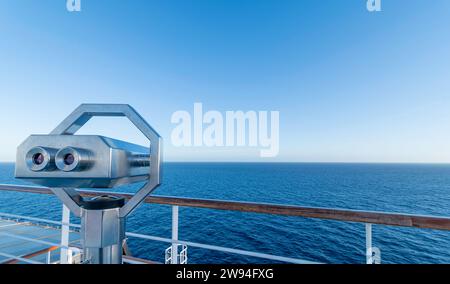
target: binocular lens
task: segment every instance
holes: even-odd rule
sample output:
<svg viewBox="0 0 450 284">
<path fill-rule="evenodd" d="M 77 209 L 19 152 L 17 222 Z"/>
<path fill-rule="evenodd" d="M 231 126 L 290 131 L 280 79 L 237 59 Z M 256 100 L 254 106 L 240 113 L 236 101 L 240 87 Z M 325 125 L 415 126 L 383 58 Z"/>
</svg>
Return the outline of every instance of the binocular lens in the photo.
<svg viewBox="0 0 450 284">
<path fill-rule="evenodd" d="M 53 170 L 55 167 L 54 161 L 54 157 L 56 150 L 51 148 L 37 147 L 33 147 L 35 148 L 30 149 L 26 155 L 25 159 L 27 165 L 30 170 L 34 171 Z"/>
<path fill-rule="evenodd" d="M 73 164 L 75 160 L 75 158 L 73 154 L 69 153 L 65 155 L 63 160 L 65 165 L 68 165 L 69 166 Z"/>
<path fill-rule="evenodd" d="M 70 147 L 66 147 L 59 150 L 56 154 L 55 162 L 58 169 L 66 172 L 75 171 L 81 171 L 89 167 L 92 162 L 90 159 L 90 155 L 88 151 L 83 149 Z"/>
<path fill-rule="evenodd" d="M 43 154 L 41 153 L 37 153 L 33 155 L 32 160 L 35 165 L 40 165 L 44 162 L 45 158 Z"/>
</svg>

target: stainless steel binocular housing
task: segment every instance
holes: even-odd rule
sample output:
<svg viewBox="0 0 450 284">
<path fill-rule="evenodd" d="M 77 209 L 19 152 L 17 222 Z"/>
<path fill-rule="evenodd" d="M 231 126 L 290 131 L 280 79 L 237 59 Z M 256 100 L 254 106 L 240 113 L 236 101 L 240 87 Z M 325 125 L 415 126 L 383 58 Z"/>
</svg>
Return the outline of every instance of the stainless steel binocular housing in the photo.
<svg viewBox="0 0 450 284">
<path fill-rule="evenodd" d="M 145 147 L 106 137 L 93 135 L 33 135 L 28 138 L 18 147 L 16 161 L 16 178 L 26 179 L 38 184 L 51 187 L 69 187 L 80 188 L 84 187 L 107 188 L 148 179 L 150 171 L 150 149 Z"/>
<path fill-rule="evenodd" d="M 110 188 L 120 185 L 144 181 L 148 182 L 142 187 L 150 192 L 161 183 L 161 156 L 162 138 L 131 106 L 122 104 L 82 104 L 76 109 L 53 130 L 47 135 L 31 135 L 17 148 L 15 177 L 21 179 L 52 188 Z M 138 145 L 98 135 L 74 135 L 88 121 L 95 116 L 108 117 L 126 117 L 148 140 L 148 148 Z"/>
</svg>

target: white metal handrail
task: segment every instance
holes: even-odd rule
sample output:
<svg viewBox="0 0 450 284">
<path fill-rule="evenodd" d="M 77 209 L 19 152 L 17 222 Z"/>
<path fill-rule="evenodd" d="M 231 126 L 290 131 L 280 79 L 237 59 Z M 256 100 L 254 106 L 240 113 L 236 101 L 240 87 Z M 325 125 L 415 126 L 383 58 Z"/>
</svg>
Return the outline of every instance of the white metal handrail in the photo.
<svg viewBox="0 0 450 284">
<path fill-rule="evenodd" d="M 206 249 L 236 254 L 266 259 L 284 262 L 300 264 L 320 264 L 320 263 L 299 259 L 268 254 L 255 252 L 244 250 L 224 247 L 213 245 L 204 244 L 193 242 L 188 241 L 174 240 L 167 238 L 153 236 L 140 234 L 136 233 L 127 232 L 126 235 L 132 237 L 157 241 L 169 243 L 175 243 L 180 245 L 184 245 Z"/>
<path fill-rule="evenodd" d="M 211 250 L 224 252 L 241 255 L 272 260 L 277 261 L 300 264 L 319 264 L 316 262 L 293 258 L 261 253 L 239 249 L 225 247 L 213 245 L 203 244 L 194 242 L 177 240 L 155 236 L 148 235 L 130 232 L 126 232 L 126 236 L 150 240 L 174 244 L 201 248 Z M 0 216 L 28 220 L 38 222 L 51 223 L 49 224 L 61 225 L 64 223 L 40 218 L 4 213 L 0 213 Z M 53 243 L 15 235 L 7 233 L 0 233 L 1 234 L 8 235 L 12 237 L 14 236 L 20 239 L 30 241 L 34 241 L 49 245 L 56 246 L 62 248 L 69 249 L 69 246 L 62 246 L 58 244 Z M 77 224 L 69 223 L 69 227 L 81 227 Z"/>
<path fill-rule="evenodd" d="M 55 221 L 47 219 L 33 217 L 20 215 L 7 213 L 0 212 L 0 216 L 3 216 L 8 218 L 17 219 L 22 219 L 31 221 L 40 222 L 57 225 L 62 225 L 64 224 L 60 221 Z M 70 227 L 79 228 L 82 226 L 78 224 L 70 223 Z"/>
</svg>

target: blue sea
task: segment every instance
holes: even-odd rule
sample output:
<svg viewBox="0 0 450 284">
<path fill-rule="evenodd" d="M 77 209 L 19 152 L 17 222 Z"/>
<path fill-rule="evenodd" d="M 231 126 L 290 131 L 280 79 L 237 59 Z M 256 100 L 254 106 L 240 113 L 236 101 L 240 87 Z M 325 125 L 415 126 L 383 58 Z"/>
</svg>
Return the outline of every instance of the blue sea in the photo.
<svg viewBox="0 0 450 284">
<path fill-rule="evenodd" d="M 154 192 L 158 195 L 218 199 L 351 209 L 369 210 L 431 215 L 450 216 L 450 165 L 414 164 L 350 164 L 316 163 L 165 163 L 163 185 Z M 327 263 L 365 263 L 365 237 L 364 224 L 292 217 L 192 208 L 180 208 L 180 239 L 190 241 L 248 250 Z M 380 248 L 382 263 L 450 263 L 450 232 L 436 230 L 393 227 L 373 225 L 373 245 Z M 0 212 L 19 214 L 56 220 L 61 220 L 61 203 L 53 196 L 11 192 L 0 192 Z M 128 218 L 127 231 L 171 238 L 171 210 L 169 206 L 144 204 Z M 266 263 L 271 261 L 189 247 L 189 263 Z M 163 262 L 166 243 L 136 239 L 130 239 L 131 252 L 136 256 Z M 0 183 L 25 184 L 13 178 L 14 164 L 0 164 Z M 133 192 L 137 186 L 120 187 L 119 191 Z"/>
</svg>

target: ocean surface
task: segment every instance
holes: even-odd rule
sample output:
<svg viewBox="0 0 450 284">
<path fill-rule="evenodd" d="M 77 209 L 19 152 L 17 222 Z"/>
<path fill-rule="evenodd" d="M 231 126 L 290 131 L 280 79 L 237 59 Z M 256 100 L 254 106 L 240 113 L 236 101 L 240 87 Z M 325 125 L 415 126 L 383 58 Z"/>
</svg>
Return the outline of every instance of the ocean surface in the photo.
<svg viewBox="0 0 450 284">
<path fill-rule="evenodd" d="M 265 164 L 247 163 L 165 163 L 163 185 L 154 192 L 158 195 L 165 195 L 311 206 L 381 211 L 444 216 L 450 216 L 450 165 L 412 164 L 379 164 L 269 163 Z M 326 263 L 365 263 L 365 237 L 364 224 L 259 214 L 190 208 L 180 208 L 180 239 L 190 241 L 242 249 Z M 382 263 L 450 263 L 450 232 L 436 230 L 394 227 L 373 225 L 373 245 L 380 248 Z M 60 220 L 62 204 L 53 196 L 12 192 L 0 192 L 0 212 L 19 214 L 56 220 Z M 171 238 L 171 207 L 145 203 L 128 218 L 127 231 Z M 265 263 L 273 261 L 188 247 L 189 263 Z M 168 244 L 159 242 L 129 239 L 132 255 L 162 262 Z M 0 164 L 0 183 L 27 184 L 13 178 L 14 164 Z M 134 192 L 137 186 L 117 188 L 118 191 Z"/>
</svg>

